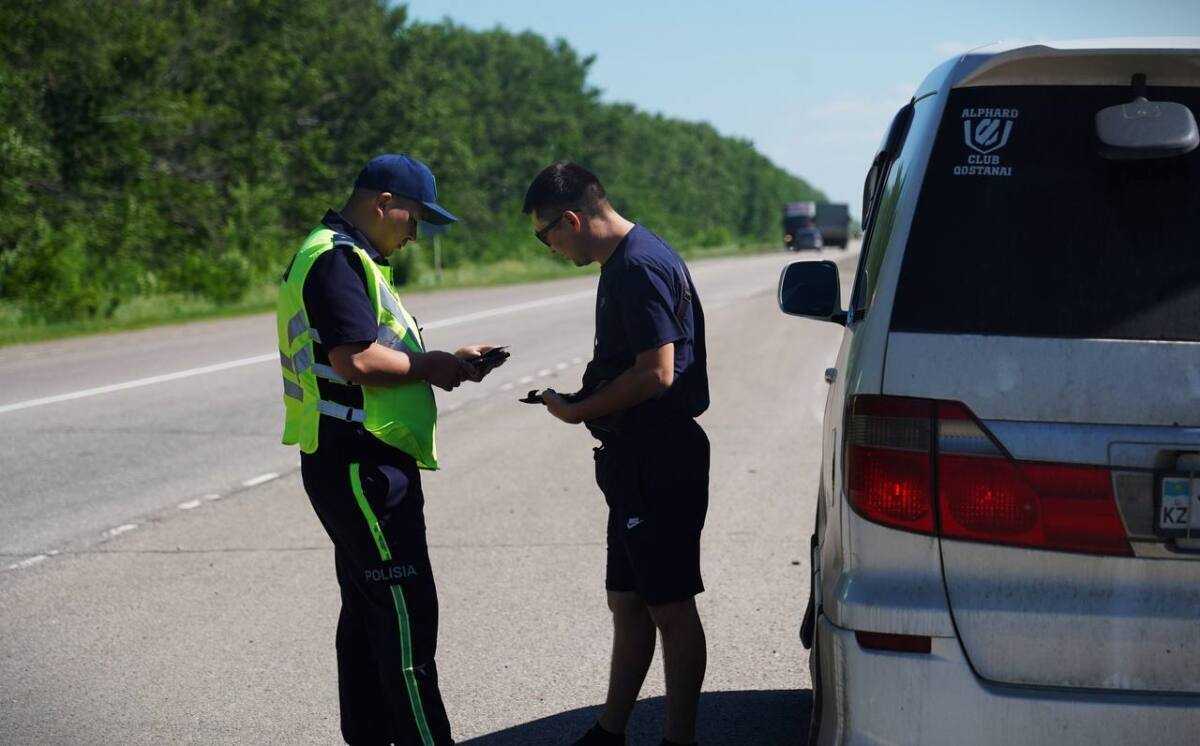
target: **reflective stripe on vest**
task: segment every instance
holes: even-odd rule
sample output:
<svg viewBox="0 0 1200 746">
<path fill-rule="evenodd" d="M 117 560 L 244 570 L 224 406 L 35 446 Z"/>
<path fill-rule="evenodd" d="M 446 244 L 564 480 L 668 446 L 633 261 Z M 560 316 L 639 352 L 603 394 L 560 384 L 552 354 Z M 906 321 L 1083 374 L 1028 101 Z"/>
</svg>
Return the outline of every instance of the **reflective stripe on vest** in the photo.
<svg viewBox="0 0 1200 746">
<path fill-rule="evenodd" d="M 365 414 L 364 410 L 346 406 L 325 400 L 320 400 L 317 405 L 318 411 L 322 414 L 333 417 L 336 419 L 360 423 L 365 422 Z"/>
<path fill-rule="evenodd" d="M 285 378 L 283 379 L 284 395 L 290 397 L 299 401 L 303 402 L 305 398 L 303 388 L 298 384 Z"/>
<path fill-rule="evenodd" d="M 294 364 L 293 371 L 298 375 L 302 374 L 313 366 L 313 354 L 307 346 L 297 351 L 292 360 Z"/>
<path fill-rule="evenodd" d="M 391 328 L 385 325 L 380 325 L 377 332 L 377 342 L 384 346 L 396 350 L 403 351 L 407 350 L 401 337 L 394 332 Z"/>
<path fill-rule="evenodd" d="M 309 330 L 309 326 L 303 308 L 287 321 L 288 343 L 290 344 L 301 334 Z"/>
<path fill-rule="evenodd" d="M 312 363 L 312 354 L 308 348 L 301 348 L 294 356 L 290 357 L 280 352 L 280 362 L 283 369 L 289 371 L 298 376 L 311 368 L 317 376 L 341 383 L 347 383 L 345 379 L 335 373 L 330 366 Z"/>
<path fill-rule="evenodd" d="M 380 299 L 385 308 L 391 313 L 393 317 L 401 321 L 404 325 L 407 333 L 407 326 L 406 315 L 390 290 L 390 288 L 380 281 L 377 288 L 377 292 Z"/>
<path fill-rule="evenodd" d="M 336 373 L 332 367 L 322 364 L 314 364 L 312 367 L 313 373 L 318 377 L 336 383 L 344 385 L 351 385 L 350 381 Z"/>
</svg>

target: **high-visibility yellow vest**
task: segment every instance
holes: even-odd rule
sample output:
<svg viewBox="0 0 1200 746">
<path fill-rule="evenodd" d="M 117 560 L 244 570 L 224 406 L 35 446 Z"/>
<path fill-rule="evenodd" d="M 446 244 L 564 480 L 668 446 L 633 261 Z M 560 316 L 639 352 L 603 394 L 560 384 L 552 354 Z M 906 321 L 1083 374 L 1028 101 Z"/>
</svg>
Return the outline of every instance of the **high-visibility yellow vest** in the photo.
<svg viewBox="0 0 1200 746">
<path fill-rule="evenodd" d="M 375 438 L 412 456 L 421 469 L 436 469 L 436 404 L 430 384 L 422 380 L 386 387 L 362 385 L 363 409 L 356 409 L 320 398 L 318 377 L 345 385 L 357 385 L 337 374 L 331 366 L 317 363 L 313 344 L 321 345 L 318 331 L 310 326 L 304 303 L 303 290 L 307 274 L 319 256 L 336 247 L 349 246 L 364 266 L 368 294 L 376 315 L 378 326 L 377 342 L 392 349 L 409 352 L 424 352 L 423 341 L 413 318 L 404 308 L 392 286 L 391 268 L 379 265 L 349 237 L 324 227 L 318 227 L 306 238 L 281 283 L 277 304 L 277 329 L 284 390 L 285 417 L 282 442 L 287 445 L 298 445 L 304 453 L 315 453 L 318 448 L 319 417 L 326 416 L 361 423 Z"/>
</svg>

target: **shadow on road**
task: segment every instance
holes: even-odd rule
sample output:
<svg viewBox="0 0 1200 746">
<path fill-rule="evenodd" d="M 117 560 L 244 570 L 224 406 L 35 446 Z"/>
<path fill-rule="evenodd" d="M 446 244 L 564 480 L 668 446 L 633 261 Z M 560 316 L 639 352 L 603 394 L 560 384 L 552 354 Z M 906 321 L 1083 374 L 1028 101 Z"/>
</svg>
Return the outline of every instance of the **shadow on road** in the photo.
<svg viewBox="0 0 1200 746">
<path fill-rule="evenodd" d="M 725 691 L 703 693 L 700 700 L 698 723 L 699 742 L 707 746 L 804 746 L 812 703 L 812 691 L 804 690 Z M 508 746 L 546 744 L 569 744 L 591 726 L 599 714 L 600 707 L 587 707 L 561 713 L 461 742 L 473 746 Z M 658 744 L 661 739 L 664 697 L 640 700 L 628 727 L 628 741 L 634 746 Z"/>
</svg>

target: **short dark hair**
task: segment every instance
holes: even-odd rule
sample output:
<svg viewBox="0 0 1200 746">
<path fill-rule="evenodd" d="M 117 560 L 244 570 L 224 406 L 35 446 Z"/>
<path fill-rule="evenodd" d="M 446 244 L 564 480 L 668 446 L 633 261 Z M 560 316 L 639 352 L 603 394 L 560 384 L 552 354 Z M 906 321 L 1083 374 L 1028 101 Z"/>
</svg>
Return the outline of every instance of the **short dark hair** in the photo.
<svg viewBox="0 0 1200 746">
<path fill-rule="evenodd" d="M 545 218 L 547 213 L 571 210 L 584 213 L 590 216 L 598 214 L 600 206 L 606 201 L 606 192 L 597 177 L 585 168 L 572 162 L 558 161 L 546 167 L 534 178 L 525 195 L 523 207 L 523 214 L 537 213 L 539 217 Z"/>
</svg>

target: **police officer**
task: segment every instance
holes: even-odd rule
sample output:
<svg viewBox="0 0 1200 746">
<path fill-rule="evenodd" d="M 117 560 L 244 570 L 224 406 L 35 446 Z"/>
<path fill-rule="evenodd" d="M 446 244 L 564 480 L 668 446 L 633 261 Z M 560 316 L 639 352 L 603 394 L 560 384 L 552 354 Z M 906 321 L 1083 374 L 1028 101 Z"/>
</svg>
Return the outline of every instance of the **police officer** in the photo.
<svg viewBox="0 0 1200 746">
<path fill-rule="evenodd" d="M 548 389 L 540 397 L 551 414 L 569 424 L 585 423 L 602 444 L 595 450 L 597 482 L 608 503 L 606 588 L 615 627 L 607 701 L 601 717 L 577 744 L 623 744 L 626 724 L 653 656 L 657 631 L 662 636 L 666 686 L 665 744 L 694 742 L 696 710 L 706 664 L 705 636 L 693 597 L 704 590 L 700 570 L 700 540 L 708 503 L 709 441 L 695 420 L 709 404 L 703 311 L 684 260 L 664 241 L 645 227 L 629 222 L 614 210 L 596 176 L 577 164 L 559 162 L 540 171 L 528 189 L 523 205 L 539 240 L 580 267 L 598 261 L 602 266 L 597 295 L 595 348 L 579 393 L 564 396 Z"/>
<path fill-rule="evenodd" d="M 438 617 L 437 596 L 426 543 L 420 470 L 437 469 L 436 407 L 431 385 L 450 391 L 466 380 L 480 381 L 484 371 L 470 362 L 491 347 L 466 347 L 454 353 L 427 350 L 420 328 L 395 293 L 387 257 L 415 238 L 418 221 L 445 225 L 457 219 L 438 204 L 434 176 L 422 162 L 404 155 L 382 155 L 371 160 L 357 177 L 352 195 L 340 212 L 329 211 L 304 242 L 284 273 L 279 295 L 277 319 L 286 413 L 283 442 L 300 446 L 303 484 L 317 515 L 332 540 L 342 603 L 336 637 L 342 735 L 350 744 L 452 744 L 447 716 L 439 691 L 435 661 Z"/>
</svg>

